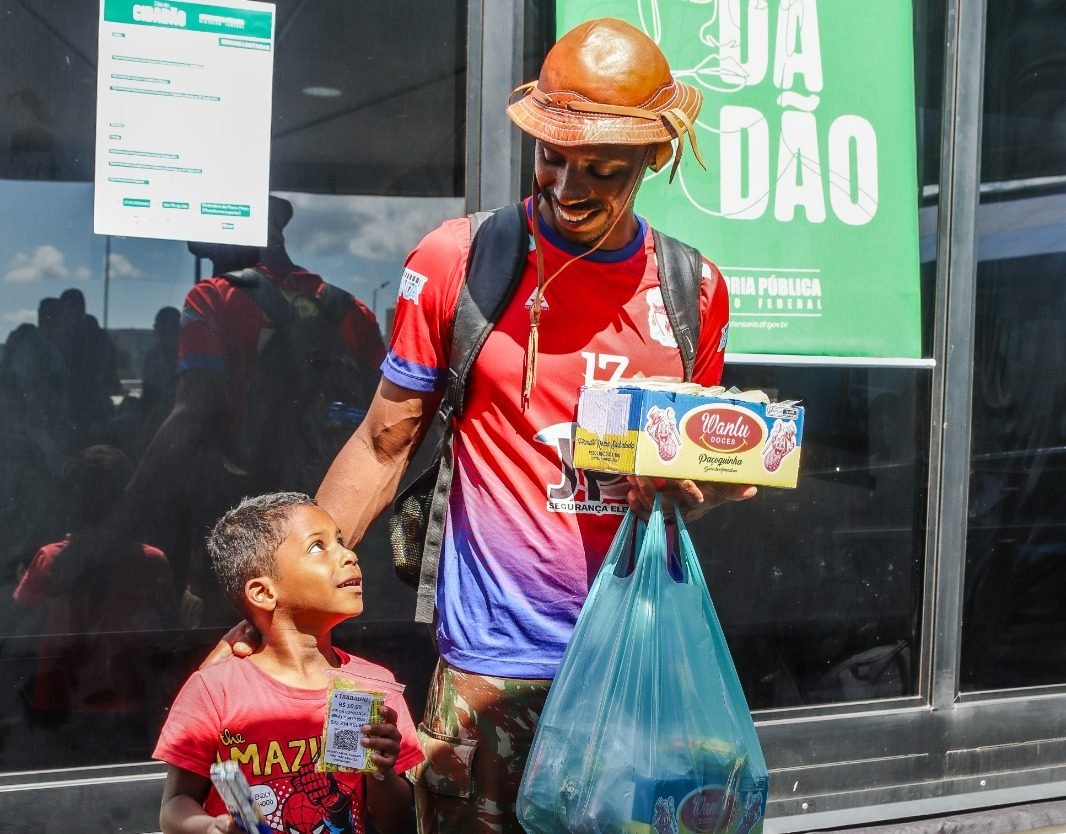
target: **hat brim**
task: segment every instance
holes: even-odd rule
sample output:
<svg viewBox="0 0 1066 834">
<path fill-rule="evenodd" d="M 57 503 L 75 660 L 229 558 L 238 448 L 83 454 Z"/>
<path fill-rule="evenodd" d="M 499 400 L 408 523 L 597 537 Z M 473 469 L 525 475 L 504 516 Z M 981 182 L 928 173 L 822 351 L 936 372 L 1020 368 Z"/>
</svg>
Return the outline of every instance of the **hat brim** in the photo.
<svg viewBox="0 0 1066 834">
<path fill-rule="evenodd" d="M 677 137 L 663 119 L 648 119 L 632 116 L 582 112 L 544 105 L 528 94 L 509 105 L 506 112 L 513 122 L 524 132 L 547 143 L 562 146 L 606 144 L 647 145 L 669 141 Z M 656 107 L 654 112 L 662 112 L 671 109 L 680 109 L 694 124 L 702 103 L 702 94 L 697 88 L 674 79 L 674 92 L 665 103 Z"/>
</svg>

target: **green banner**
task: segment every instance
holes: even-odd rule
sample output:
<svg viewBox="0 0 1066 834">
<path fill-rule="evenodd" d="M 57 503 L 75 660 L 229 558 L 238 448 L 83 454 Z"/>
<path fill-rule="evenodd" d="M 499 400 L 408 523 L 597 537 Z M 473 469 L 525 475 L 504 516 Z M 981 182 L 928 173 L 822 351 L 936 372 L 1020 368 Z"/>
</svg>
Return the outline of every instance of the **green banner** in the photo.
<svg viewBox="0 0 1066 834">
<path fill-rule="evenodd" d="M 273 15 L 268 12 L 218 5 L 182 2 L 178 0 L 105 0 L 104 19 L 109 22 L 125 24 L 135 24 L 265 39 L 270 39 L 272 35 Z"/>
<path fill-rule="evenodd" d="M 590 18 L 617 17 L 636 25 L 661 45 L 677 78 L 700 89 L 705 99 L 695 132 L 709 171 L 703 171 L 688 150 L 673 184 L 664 171 L 646 179 L 636 206 L 656 227 L 696 246 L 720 267 L 730 286 L 730 353 L 899 358 L 920 358 L 920 304 L 912 13 L 910 0 L 559 0 L 556 8 L 559 34 Z"/>
</svg>

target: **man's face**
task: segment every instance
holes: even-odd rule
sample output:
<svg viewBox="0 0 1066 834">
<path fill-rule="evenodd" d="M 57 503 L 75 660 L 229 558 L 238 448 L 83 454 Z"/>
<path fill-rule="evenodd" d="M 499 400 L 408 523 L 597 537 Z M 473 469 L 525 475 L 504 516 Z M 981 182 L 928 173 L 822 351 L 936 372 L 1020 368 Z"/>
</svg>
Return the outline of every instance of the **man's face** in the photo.
<svg viewBox="0 0 1066 834">
<path fill-rule="evenodd" d="M 545 200 L 541 207 L 541 214 L 546 223 L 565 239 L 573 243 L 591 247 L 607 236 L 602 245 L 606 250 L 624 247 L 637 232 L 637 224 L 631 202 L 626 202 L 634 181 L 643 176 L 647 148 L 642 146 L 598 145 L 563 147 L 537 141 L 535 156 L 535 176 Z M 617 217 L 619 221 L 611 228 Z"/>
</svg>

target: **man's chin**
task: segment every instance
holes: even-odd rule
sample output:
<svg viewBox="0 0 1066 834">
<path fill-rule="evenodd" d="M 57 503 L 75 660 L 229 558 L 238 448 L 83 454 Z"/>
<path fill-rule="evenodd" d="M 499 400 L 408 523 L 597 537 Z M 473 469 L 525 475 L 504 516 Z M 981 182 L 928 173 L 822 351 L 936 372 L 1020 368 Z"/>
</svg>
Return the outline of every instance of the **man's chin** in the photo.
<svg viewBox="0 0 1066 834">
<path fill-rule="evenodd" d="M 594 209 L 588 212 L 587 216 L 580 222 L 568 221 L 554 201 L 549 201 L 549 209 L 551 224 L 556 233 L 567 242 L 578 245 L 591 247 L 597 243 L 607 230 L 606 224 L 601 221 L 602 210 Z"/>
<path fill-rule="evenodd" d="M 557 224 L 556 231 L 563 239 L 572 244 L 590 248 L 595 246 L 602 240 L 605 235 L 607 230 L 601 227 L 591 228 L 581 228 L 575 229 L 566 227 L 565 224 Z"/>
</svg>

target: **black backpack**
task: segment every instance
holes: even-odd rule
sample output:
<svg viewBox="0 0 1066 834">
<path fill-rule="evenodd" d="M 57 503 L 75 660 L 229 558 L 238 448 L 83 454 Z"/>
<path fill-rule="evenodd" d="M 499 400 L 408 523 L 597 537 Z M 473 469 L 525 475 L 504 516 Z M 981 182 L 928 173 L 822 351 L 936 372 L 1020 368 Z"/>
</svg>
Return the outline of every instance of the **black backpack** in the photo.
<svg viewBox="0 0 1066 834">
<path fill-rule="evenodd" d="M 288 299 L 264 274 L 253 268 L 223 275 L 233 285 L 250 294 L 274 326 L 273 332 L 260 348 L 240 416 L 229 442 L 227 463 L 249 475 L 248 493 L 289 489 L 314 494 L 330 463 L 366 412 L 377 383 L 378 369 L 360 368 L 341 337 L 340 324 L 355 302 L 350 293 L 326 283 L 318 295 L 298 294 Z"/>
<path fill-rule="evenodd" d="M 528 230 L 524 202 L 494 211 L 470 214 L 471 245 L 453 322 L 448 385 L 424 443 L 436 443 L 432 463 L 402 490 L 395 500 L 389 527 L 396 573 L 402 581 L 418 589 L 415 621 L 429 623 L 433 619 L 437 574 L 453 473 L 452 420 L 461 414 L 465 399 L 465 384 L 478 353 L 518 286 L 528 254 Z M 682 357 L 685 381 L 691 380 L 699 331 L 699 302 L 702 265 L 699 251 L 652 229 L 664 306 Z"/>
</svg>

